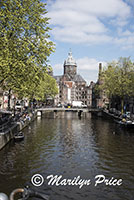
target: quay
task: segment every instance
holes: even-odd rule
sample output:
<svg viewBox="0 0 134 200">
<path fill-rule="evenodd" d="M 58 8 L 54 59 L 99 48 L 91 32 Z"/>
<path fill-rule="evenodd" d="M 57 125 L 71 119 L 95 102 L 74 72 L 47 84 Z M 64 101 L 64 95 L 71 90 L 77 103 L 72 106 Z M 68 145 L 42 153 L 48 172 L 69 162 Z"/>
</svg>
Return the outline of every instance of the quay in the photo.
<svg viewBox="0 0 134 200">
<path fill-rule="evenodd" d="M 37 114 L 36 110 L 35 113 L 31 114 L 33 113 L 30 113 L 30 118 L 25 120 L 26 121 L 24 121 L 20 119 L 16 121 L 12 122 L 13 121 L 6 123 L 6 126 L 5 124 L 3 129 L 3 126 L 1 127 L 0 132 L 0 150 L 11 140 L 13 139 L 15 134 L 20 131 L 21 131 L 26 127 L 35 119 L 36 119 L 37 115 Z"/>
</svg>

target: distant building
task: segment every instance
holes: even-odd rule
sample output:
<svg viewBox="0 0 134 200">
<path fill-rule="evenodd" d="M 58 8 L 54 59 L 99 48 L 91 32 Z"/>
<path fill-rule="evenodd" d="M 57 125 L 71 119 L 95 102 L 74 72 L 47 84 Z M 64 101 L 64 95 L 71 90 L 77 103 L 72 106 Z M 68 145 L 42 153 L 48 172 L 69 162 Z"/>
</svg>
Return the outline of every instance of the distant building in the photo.
<svg viewBox="0 0 134 200">
<path fill-rule="evenodd" d="M 94 85 L 93 83 L 92 98 L 92 107 L 103 108 L 107 108 L 109 105 L 109 100 L 105 92 L 105 90 L 98 90 L 99 86 L 101 86 L 103 84 L 104 78 L 103 79 L 104 75 L 102 69 L 102 63 L 99 63 L 99 68 L 98 79 L 96 83 Z"/>
<path fill-rule="evenodd" d="M 1 87 L 0 89 L 0 110 L 7 110 L 8 108 L 9 95 L 9 91 L 4 91 Z M 14 95 L 11 90 L 10 99 L 10 107 L 13 108 L 14 104 Z"/>
<path fill-rule="evenodd" d="M 77 74 L 77 64 L 73 57 L 72 56 L 72 52 L 70 51 L 67 58 L 64 62 L 63 69 L 64 67 L 64 74 L 60 76 L 54 76 L 54 79 L 55 77 L 59 89 L 59 93 L 55 98 L 55 105 L 62 104 L 62 105 L 70 103 L 71 105 L 72 101 L 81 101 L 86 105 L 90 107 L 92 104 L 92 85 L 91 83 L 88 87 L 86 82 L 81 75 Z"/>
</svg>

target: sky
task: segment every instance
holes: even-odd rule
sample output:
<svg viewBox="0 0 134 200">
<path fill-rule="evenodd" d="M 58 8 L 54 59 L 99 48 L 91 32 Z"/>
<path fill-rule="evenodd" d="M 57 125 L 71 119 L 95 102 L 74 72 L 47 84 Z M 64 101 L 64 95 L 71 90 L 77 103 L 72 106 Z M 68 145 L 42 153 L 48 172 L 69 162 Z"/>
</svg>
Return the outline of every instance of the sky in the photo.
<svg viewBox="0 0 134 200">
<path fill-rule="evenodd" d="M 50 32 L 50 40 L 56 44 L 56 51 L 49 56 L 50 63 L 53 69 L 54 75 L 63 75 L 63 66 L 65 59 L 67 59 L 69 51 L 71 49 L 73 57 L 76 61 L 77 65 L 77 72 L 86 80 L 88 85 L 92 81 L 96 82 L 98 75 L 98 66 L 100 61 L 104 67 L 110 62 L 117 60 L 121 57 L 130 57 L 133 62 L 134 60 L 134 0 L 44 0 L 47 4 L 47 16 L 51 18 L 49 21 L 49 27 L 53 28 Z"/>
</svg>

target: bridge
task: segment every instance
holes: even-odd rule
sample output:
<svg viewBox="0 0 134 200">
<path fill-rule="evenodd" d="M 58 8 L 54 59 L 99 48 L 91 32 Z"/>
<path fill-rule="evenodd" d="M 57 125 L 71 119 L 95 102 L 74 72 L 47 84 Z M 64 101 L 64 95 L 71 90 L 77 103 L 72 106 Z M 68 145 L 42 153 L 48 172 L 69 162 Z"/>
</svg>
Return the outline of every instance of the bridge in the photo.
<svg viewBox="0 0 134 200">
<path fill-rule="evenodd" d="M 60 107 L 62 108 L 56 107 L 44 107 L 46 108 L 42 107 L 40 108 L 38 108 L 37 111 L 43 112 L 48 111 L 52 111 L 56 112 L 61 111 L 65 111 L 80 112 L 100 112 L 101 110 L 100 109 L 88 108 L 64 108 Z"/>
</svg>

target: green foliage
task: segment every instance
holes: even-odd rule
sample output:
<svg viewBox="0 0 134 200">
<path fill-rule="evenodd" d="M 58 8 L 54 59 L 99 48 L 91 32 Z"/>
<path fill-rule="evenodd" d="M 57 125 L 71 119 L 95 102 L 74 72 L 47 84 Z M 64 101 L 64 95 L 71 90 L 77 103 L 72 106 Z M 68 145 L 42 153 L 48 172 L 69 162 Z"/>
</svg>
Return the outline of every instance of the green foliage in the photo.
<svg viewBox="0 0 134 200">
<path fill-rule="evenodd" d="M 102 86 L 98 84 L 97 83 L 94 87 L 94 92 L 96 97 L 99 97 L 100 93 L 101 89 L 102 91 Z"/>
<path fill-rule="evenodd" d="M 0 86 L 6 89 L 10 88 L 16 92 L 21 96 L 29 96 L 33 94 L 34 87 L 40 85 L 40 79 L 44 78 L 44 73 L 47 69 L 47 61 L 49 55 L 54 51 L 54 47 L 53 43 L 49 40 L 49 36 L 48 32 L 50 29 L 48 26 L 48 21 L 49 19 L 45 16 L 47 12 L 45 8 L 46 4 L 43 3 L 39 0 L 1 0 L 0 5 Z"/>
<path fill-rule="evenodd" d="M 44 101 L 47 97 L 51 97 L 53 98 L 57 93 L 58 95 L 58 90 L 56 82 L 56 80 L 46 73 L 45 73 L 43 78 L 40 81 L 40 85 L 39 83 L 38 87 L 35 88 L 34 93 L 34 98 L 38 99 L 36 100 L 40 100 Z"/>
<path fill-rule="evenodd" d="M 127 95 L 129 96 L 134 95 L 134 66 L 130 59 L 131 58 L 121 58 L 117 61 L 119 62 L 115 62 L 109 63 L 107 68 L 105 69 L 103 77 L 103 83 L 102 88 L 107 92 L 108 96 L 116 95 L 121 97 L 122 98 Z"/>
<path fill-rule="evenodd" d="M 123 107 L 123 101 L 126 95 L 127 96 L 133 96 L 134 94 L 134 66 L 129 57 L 127 58 L 123 58 L 121 57 L 117 62 L 113 62 L 108 64 L 108 67 L 104 70 L 103 75 L 103 83 L 100 87 L 100 89 L 105 90 L 106 94 L 107 92 L 108 97 L 117 96 L 121 98 L 122 102 L 122 109 Z"/>
</svg>

